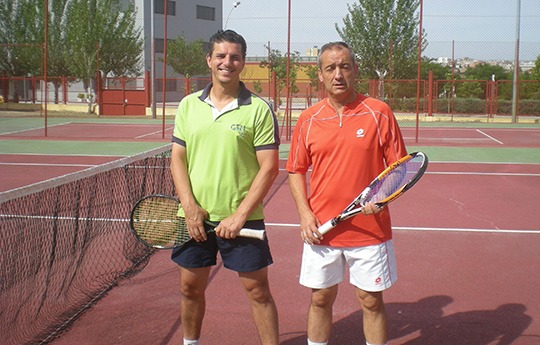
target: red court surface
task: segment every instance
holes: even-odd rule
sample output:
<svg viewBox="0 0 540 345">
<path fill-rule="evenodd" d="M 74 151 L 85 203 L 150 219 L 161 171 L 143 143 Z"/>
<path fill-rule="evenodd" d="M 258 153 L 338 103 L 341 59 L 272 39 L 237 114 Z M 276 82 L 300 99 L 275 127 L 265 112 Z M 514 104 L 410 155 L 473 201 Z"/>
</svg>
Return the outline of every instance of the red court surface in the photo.
<svg viewBox="0 0 540 345">
<path fill-rule="evenodd" d="M 406 142 L 432 146 L 442 145 L 459 146 L 488 147 L 540 147 L 540 128 L 503 128 L 499 127 L 489 128 L 477 127 L 479 128 L 459 127 L 420 127 L 417 134 L 415 128 L 411 127 L 401 127 Z"/>
<path fill-rule="evenodd" d="M 159 123 L 151 124 L 135 124 L 113 123 L 87 123 L 73 122 L 65 121 L 67 122 L 47 126 L 47 139 L 60 140 L 97 140 L 120 141 L 130 140 L 145 141 L 154 141 L 163 139 L 170 141 L 172 133 L 172 125 Z M 37 128 L 28 129 L 1 134 L 0 139 L 45 139 L 45 128 L 41 126 Z"/>
<path fill-rule="evenodd" d="M 540 280 L 538 254 L 540 246 L 540 214 L 533 200 L 540 192 L 540 164 L 467 164 L 431 162 L 426 175 L 414 188 L 391 205 L 400 280 L 385 295 L 389 319 L 390 344 L 446 344 L 450 345 L 507 344 L 527 345 L 540 344 Z M 53 343 L 58 345 L 181 344 L 181 324 L 179 318 L 178 268 L 169 260 L 170 251 L 159 251 L 139 275 L 122 282 Z M 309 290 L 297 284 L 302 244 L 298 231 L 296 210 L 288 188 L 286 172 L 282 170 L 266 200 L 266 210 L 269 238 L 275 262 L 270 268 L 271 285 L 279 312 L 281 345 L 305 345 L 306 314 L 309 301 Z M 203 329 L 202 344 L 259 344 L 247 301 L 235 274 L 218 264 L 213 270 L 207 292 L 207 311 Z M 361 315 L 351 286 L 344 281 L 334 308 L 334 327 L 330 344 L 362 344 Z"/>
<path fill-rule="evenodd" d="M 2 173 L 2 181 L 0 184 L 0 192 L 15 189 L 74 172 L 116 160 L 120 158 L 116 156 L 68 156 L 42 155 L 0 154 L 0 166 Z"/>
<path fill-rule="evenodd" d="M 458 146 L 489 147 L 540 147 L 540 128 L 513 128 L 495 127 L 491 128 L 477 127 L 420 127 L 417 133 L 415 127 L 405 127 L 401 128 L 407 144 L 415 144 L 435 146 L 445 145 Z M 173 130 L 173 124 L 169 123 L 164 124 L 157 119 L 152 123 L 103 123 L 65 122 L 47 126 L 47 139 L 56 140 L 96 140 L 119 141 L 170 141 Z M 45 129 L 40 125 L 39 127 L 0 134 L 0 139 L 44 139 Z M 281 132 L 285 136 L 285 128 Z"/>
</svg>

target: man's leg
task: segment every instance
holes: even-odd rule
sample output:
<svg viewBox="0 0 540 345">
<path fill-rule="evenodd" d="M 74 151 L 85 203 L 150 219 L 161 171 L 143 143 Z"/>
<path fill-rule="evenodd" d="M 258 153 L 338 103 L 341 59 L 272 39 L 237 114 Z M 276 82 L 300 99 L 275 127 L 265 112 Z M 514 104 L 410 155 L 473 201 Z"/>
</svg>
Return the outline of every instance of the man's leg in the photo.
<svg viewBox="0 0 540 345">
<path fill-rule="evenodd" d="M 326 343 L 330 339 L 332 324 L 332 308 L 338 292 L 338 286 L 337 284 L 331 287 L 323 289 L 312 289 L 311 302 L 308 313 L 308 319 L 307 334 L 310 341 L 318 343 Z"/>
<path fill-rule="evenodd" d="M 363 313 L 363 322 L 364 334 L 367 342 L 371 344 L 386 344 L 388 336 L 387 316 L 383 300 L 383 292 L 368 292 L 357 288 L 356 291 L 357 296 L 361 304 Z"/>
<path fill-rule="evenodd" d="M 195 340 L 200 338 L 202 324 L 205 312 L 205 292 L 211 267 L 195 268 L 186 268 L 180 267 L 181 313 L 181 319 L 184 337 L 186 339 Z"/>
<path fill-rule="evenodd" d="M 270 291 L 267 267 L 253 272 L 239 272 L 239 276 L 249 299 L 253 316 L 261 341 L 262 345 L 279 345 L 279 336 L 278 315 L 276 306 Z"/>
</svg>

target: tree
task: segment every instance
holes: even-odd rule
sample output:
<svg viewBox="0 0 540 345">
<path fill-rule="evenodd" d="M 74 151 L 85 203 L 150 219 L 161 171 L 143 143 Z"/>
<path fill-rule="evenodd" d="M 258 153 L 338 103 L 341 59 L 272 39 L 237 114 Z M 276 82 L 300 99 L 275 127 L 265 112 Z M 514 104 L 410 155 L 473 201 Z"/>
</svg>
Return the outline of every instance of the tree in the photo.
<svg viewBox="0 0 540 345">
<path fill-rule="evenodd" d="M 451 80 L 451 66 L 444 65 L 436 62 L 432 59 L 423 56 L 421 66 L 421 79 L 428 80 L 430 70 L 433 74 L 433 79 L 438 80 Z"/>
<path fill-rule="evenodd" d="M 118 1 L 112 1 L 111 8 L 112 14 L 104 13 L 103 20 L 103 27 L 99 43 L 99 66 L 104 75 L 112 74 L 116 76 L 140 76 L 143 69 L 141 55 L 144 48 L 144 41 L 141 36 L 141 29 L 135 29 L 136 17 L 134 5 L 130 3 L 128 7 L 121 12 L 116 12 L 119 7 Z M 108 9 L 104 8 L 105 12 Z"/>
<path fill-rule="evenodd" d="M 463 74 L 465 79 L 472 80 L 493 81 L 508 80 L 512 80 L 512 74 L 501 66 L 484 63 L 481 63 L 473 67 L 468 68 Z M 511 99 L 512 95 L 512 83 L 497 83 L 499 88 L 497 92 L 499 98 L 504 99 Z M 482 92 L 479 98 L 483 99 L 487 97 L 486 92 L 486 83 L 480 83 Z"/>
<path fill-rule="evenodd" d="M 91 94 L 91 89 L 95 82 L 99 60 L 99 68 L 106 75 L 111 72 L 119 76 L 130 74 L 139 75 L 141 70 L 140 61 L 140 55 L 142 51 L 142 42 L 140 30 L 134 30 L 135 14 L 134 9 L 131 3 L 124 11 L 121 7 L 119 0 L 71 0 L 68 6 L 68 16 L 67 20 L 69 24 L 66 34 L 66 41 L 71 60 L 70 64 L 72 73 L 83 82 L 86 93 Z M 89 112 L 91 112 L 91 102 L 89 102 Z"/>
<path fill-rule="evenodd" d="M 535 64 L 533 68 L 531 69 L 530 74 L 530 79 L 532 80 L 536 80 L 540 81 L 540 54 L 535 61 Z"/>
<path fill-rule="evenodd" d="M 269 61 L 264 60 L 260 62 L 259 66 L 262 68 L 269 68 L 271 72 L 275 73 L 277 81 L 278 94 L 281 94 L 281 90 L 286 86 L 287 70 L 287 55 L 276 49 L 271 49 L 269 57 Z M 291 93 L 298 93 L 298 88 L 295 83 L 297 78 L 298 71 L 300 68 L 300 56 L 299 52 L 294 52 L 290 54 L 289 73 L 289 87 Z"/>
<path fill-rule="evenodd" d="M 496 80 L 512 80 L 512 74 L 506 70 L 501 66 L 497 65 L 493 65 L 485 63 L 481 63 L 473 67 L 468 68 L 464 73 L 465 79 L 476 80 L 493 80 L 493 78 Z"/>
<path fill-rule="evenodd" d="M 43 22 L 40 17 L 37 7 L 28 2 L 9 0 L 3 1 L 0 5 L 0 44 L 0 70 L 8 76 L 24 76 L 41 75 L 41 70 L 43 31 L 41 28 Z M 12 90 L 11 98 L 16 101 L 19 99 L 21 84 L 11 81 L 9 89 Z"/>
<path fill-rule="evenodd" d="M 67 50 L 63 48 L 66 46 L 65 35 L 68 27 L 67 16 L 67 0 L 52 0 L 48 2 L 50 6 L 48 18 L 48 39 L 47 70 L 49 75 L 56 76 L 68 76 L 71 74 L 70 65 L 70 57 Z M 60 78 L 53 78 L 51 81 L 54 87 L 54 93 L 55 103 L 59 103 L 59 90 L 62 84 Z M 39 24 L 44 28 L 44 21 L 43 8 L 41 7 Z"/>
<path fill-rule="evenodd" d="M 193 75 L 207 75 L 209 70 L 205 57 L 204 44 L 203 40 L 197 40 L 189 43 L 183 36 L 179 36 L 175 39 L 167 42 L 167 64 L 172 67 L 175 72 L 184 76 L 184 96 L 190 93 L 192 88 L 190 80 Z M 163 57 L 158 59 L 163 62 Z"/>
<path fill-rule="evenodd" d="M 308 77 L 310 81 L 310 86 L 315 90 L 313 91 L 317 92 L 319 88 L 319 83 L 318 72 L 319 68 L 317 63 L 316 65 L 308 65 L 304 67 L 304 71 Z"/>
<path fill-rule="evenodd" d="M 196 75 L 208 74 L 208 66 L 205 59 L 204 44 L 203 40 L 197 40 L 189 43 L 183 36 L 179 36 L 172 41 L 168 41 L 167 50 L 167 64 L 171 66 L 176 73 L 183 75 L 188 79 Z M 158 59 L 163 62 L 163 57 Z"/>
<path fill-rule="evenodd" d="M 419 20 L 417 11 L 419 7 L 419 0 L 361 0 L 348 6 L 349 13 L 343 20 L 342 29 L 335 23 L 335 28 L 342 39 L 349 44 L 358 57 L 359 73 L 360 78 L 373 79 L 378 79 L 380 74 L 384 74 L 390 72 L 390 54 L 392 58 L 392 76 L 396 79 L 409 79 L 416 78 L 416 71 L 418 51 L 418 28 Z M 422 52 L 427 45 L 424 33 L 423 43 L 421 48 Z"/>
</svg>

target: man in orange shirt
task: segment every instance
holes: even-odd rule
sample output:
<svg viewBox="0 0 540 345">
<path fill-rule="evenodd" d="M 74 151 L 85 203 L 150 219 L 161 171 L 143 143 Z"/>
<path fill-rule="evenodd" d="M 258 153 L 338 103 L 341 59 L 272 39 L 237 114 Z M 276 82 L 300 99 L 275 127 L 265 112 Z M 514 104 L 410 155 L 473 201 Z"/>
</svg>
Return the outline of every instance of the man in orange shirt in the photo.
<svg viewBox="0 0 540 345">
<path fill-rule="evenodd" d="M 384 168 L 407 154 L 404 142 L 397 122 L 390 108 L 383 102 L 357 93 L 354 88 L 358 70 L 354 54 L 345 42 L 333 42 L 322 46 L 319 61 L 319 77 L 329 96 L 301 113 L 294 131 L 287 166 L 291 191 L 299 213 L 301 226 L 301 238 L 305 242 L 299 283 L 313 290 L 308 317 L 308 345 L 327 344 L 330 336 L 332 324 L 332 307 L 338 292 L 338 285 L 344 278 L 346 265 L 349 265 L 350 281 L 356 288 L 356 294 L 362 308 L 366 345 L 386 344 L 388 335 L 387 319 L 382 295 L 397 279 L 395 256 L 393 247 L 390 215 L 387 207 L 380 209 L 372 204 L 366 205 L 362 214 L 342 222 L 323 237 L 317 230 L 320 225 L 341 212 Z M 306 173 L 312 168 L 309 184 L 309 196 Z"/>
</svg>

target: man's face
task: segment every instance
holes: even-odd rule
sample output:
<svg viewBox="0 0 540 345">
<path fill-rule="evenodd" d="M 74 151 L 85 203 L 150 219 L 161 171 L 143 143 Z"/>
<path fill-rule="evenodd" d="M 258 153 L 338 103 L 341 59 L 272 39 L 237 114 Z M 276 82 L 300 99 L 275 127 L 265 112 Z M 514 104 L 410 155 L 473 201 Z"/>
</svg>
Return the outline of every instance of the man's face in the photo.
<svg viewBox="0 0 540 345">
<path fill-rule="evenodd" d="M 357 75 L 357 67 L 354 63 L 347 49 L 334 48 L 324 51 L 320 58 L 321 64 L 318 72 L 319 80 L 324 84 L 326 91 L 331 95 L 345 97 L 355 92 L 354 91 L 355 80 Z"/>
<path fill-rule="evenodd" d="M 242 52 L 241 45 L 236 43 L 225 42 L 215 43 L 213 49 L 211 56 L 207 55 L 206 58 L 208 66 L 211 70 L 213 82 L 218 82 L 223 84 L 232 83 L 237 83 L 240 79 L 240 74 L 244 68 L 245 62 Z"/>
</svg>

